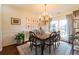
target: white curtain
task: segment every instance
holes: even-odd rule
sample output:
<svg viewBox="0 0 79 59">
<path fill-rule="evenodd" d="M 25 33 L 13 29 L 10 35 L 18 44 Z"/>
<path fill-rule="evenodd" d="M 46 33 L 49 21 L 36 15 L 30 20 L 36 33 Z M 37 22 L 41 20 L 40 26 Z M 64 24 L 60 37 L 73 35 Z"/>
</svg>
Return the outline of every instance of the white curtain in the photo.
<svg viewBox="0 0 79 59">
<path fill-rule="evenodd" d="M 74 27 L 73 29 L 74 23 L 73 25 L 73 21 L 72 17 L 73 19 L 72 14 L 68 15 L 66 15 L 66 19 L 68 20 L 68 34 L 70 35 L 74 33 Z"/>
</svg>

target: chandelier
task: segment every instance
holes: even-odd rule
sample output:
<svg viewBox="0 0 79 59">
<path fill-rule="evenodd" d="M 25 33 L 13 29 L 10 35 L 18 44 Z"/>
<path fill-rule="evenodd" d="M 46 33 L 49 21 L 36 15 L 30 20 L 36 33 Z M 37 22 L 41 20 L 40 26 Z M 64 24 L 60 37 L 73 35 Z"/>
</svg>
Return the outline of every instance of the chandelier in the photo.
<svg viewBox="0 0 79 59">
<path fill-rule="evenodd" d="M 52 21 L 52 16 L 51 16 L 48 14 L 46 9 L 47 5 L 48 4 L 44 4 L 45 9 L 43 14 L 41 15 L 39 19 L 45 24 L 47 24 L 51 19 Z"/>
</svg>

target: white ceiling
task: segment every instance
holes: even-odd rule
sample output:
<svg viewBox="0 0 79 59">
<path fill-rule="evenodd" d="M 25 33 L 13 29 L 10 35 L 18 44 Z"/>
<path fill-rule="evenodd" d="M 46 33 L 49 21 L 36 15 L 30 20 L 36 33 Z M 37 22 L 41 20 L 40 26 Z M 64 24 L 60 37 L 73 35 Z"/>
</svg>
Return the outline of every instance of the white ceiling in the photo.
<svg viewBox="0 0 79 59">
<path fill-rule="evenodd" d="M 71 12 L 75 10 L 79 9 L 79 4 L 47 4 L 47 12 L 52 15 L 58 15 L 59 14 Z M 35 14 L 40 14 L 44 12 L 44 4 L 11 4 L 13 5 L 9 5 L 17 8 L 18 8 L 27 12 L 29 12 Z"/>
</svg>

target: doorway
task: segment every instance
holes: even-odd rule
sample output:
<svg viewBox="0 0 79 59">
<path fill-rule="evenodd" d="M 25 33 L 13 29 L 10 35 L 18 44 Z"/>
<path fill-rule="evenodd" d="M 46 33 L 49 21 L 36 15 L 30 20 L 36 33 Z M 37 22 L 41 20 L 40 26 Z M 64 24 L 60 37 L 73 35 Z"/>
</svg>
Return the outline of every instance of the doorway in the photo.
<svg viewBox="0 0 79 59">
<path fill-rule="evenodd" d="M 63 20 L 52 20 L 50 23 L 50 32 L 59 31 L 60 31 L 61 40 L 64 41 L 68 41 L 68 23 L 66 19 L 61 19 Z"/>
</svg>

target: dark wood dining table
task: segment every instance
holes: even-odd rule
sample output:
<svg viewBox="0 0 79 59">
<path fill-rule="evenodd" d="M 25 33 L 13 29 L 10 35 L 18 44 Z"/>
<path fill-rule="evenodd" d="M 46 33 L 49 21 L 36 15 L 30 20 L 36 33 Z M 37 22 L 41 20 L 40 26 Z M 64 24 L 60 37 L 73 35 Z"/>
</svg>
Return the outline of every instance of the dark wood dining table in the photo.
<svg viewBox="0 0 79 59">
<path fill-rule="evenodd" d="M 45 38 L 48 38 L 50 34 L 50 32 L 46 32 L 44 33 L 35 35 L 39 38 L 39 39 L 41 42 L 41 55 L 45 54 L 43 53 L 45 45 L 45 41 L 48 39 Z"/>
</svg>

